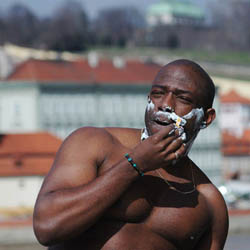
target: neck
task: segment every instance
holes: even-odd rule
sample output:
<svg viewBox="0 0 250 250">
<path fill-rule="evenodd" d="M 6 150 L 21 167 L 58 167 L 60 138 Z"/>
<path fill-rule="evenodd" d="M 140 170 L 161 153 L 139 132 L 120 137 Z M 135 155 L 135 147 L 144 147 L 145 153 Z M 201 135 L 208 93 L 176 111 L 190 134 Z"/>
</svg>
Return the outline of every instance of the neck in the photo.
<svg viewBox="0 0 250 250">
<path fill-rule="evenodd" d="M 182 178 L 190 177 L 190 170 L 189 166 L 192 164 L 191 161 L 188 156 L 185 156 L 177 161 L 176 164 L 165 167 L 167 168 L 162 168 L 163 171 L 167 172 L 167 173 L 176 177 L 184 177 Z"/>
</svg>

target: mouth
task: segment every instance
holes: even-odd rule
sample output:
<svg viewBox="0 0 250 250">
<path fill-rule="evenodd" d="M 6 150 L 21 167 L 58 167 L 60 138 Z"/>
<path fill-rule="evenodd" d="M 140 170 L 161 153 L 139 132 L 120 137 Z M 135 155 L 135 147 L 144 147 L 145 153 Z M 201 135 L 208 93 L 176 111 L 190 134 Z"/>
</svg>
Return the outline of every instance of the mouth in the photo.
<svg viewBox="0 0 250 250">
<path fill-rule="evenodd" d="M 163 120 L 155 119 L 154 122 L 159 125 L 164 126 L 166 126 L 172 123 L 174 122 L 172 122 L 167 120 Z"/>
</svg>

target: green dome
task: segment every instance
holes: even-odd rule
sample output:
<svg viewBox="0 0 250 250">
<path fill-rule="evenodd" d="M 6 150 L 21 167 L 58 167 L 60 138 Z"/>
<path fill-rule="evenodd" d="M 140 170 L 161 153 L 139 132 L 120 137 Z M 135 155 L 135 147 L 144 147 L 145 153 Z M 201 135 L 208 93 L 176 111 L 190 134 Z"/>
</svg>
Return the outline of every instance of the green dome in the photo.
<svg viewBox="0 0 250 250">
<path fill-rule="evenodd" d="M 196 18 L 204 18 L 205 14 L 203 10 L 189 1 L 167 0 L 161 0 L 159 3 L 151 5 L 148 10 L 147 15 L 150 16 L 160 16 L 168 13 L 176 16 L 180 16 Z"/>
</svg>

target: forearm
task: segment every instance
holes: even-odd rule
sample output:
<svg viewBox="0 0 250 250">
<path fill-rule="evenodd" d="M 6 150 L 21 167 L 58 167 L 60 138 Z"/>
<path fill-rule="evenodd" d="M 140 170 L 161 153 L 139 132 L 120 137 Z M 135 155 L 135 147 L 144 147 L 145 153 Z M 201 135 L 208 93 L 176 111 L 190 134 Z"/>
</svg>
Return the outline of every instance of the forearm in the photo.
<svg viewBox="0 0 250 250">
<path fill-rule="evenodd" d="M 124 193 L 133 181 L 138 178 L 138 174 L 129 164 L 126 160 L 123 160 L 112 167 L 102 175 L 93 180 L 87 184 L 69 189 L 63 189 L 51 191 L 40 195 L 38 199 L 34 215 L 34 228 L 39 241 L 43 244 L 53 244 L 60 241 L 69 239 L 77 234 L 84 232 L 86 230 L 97 221 L 110 206 L 115 203 L 120 196 Z"/>
</svg>

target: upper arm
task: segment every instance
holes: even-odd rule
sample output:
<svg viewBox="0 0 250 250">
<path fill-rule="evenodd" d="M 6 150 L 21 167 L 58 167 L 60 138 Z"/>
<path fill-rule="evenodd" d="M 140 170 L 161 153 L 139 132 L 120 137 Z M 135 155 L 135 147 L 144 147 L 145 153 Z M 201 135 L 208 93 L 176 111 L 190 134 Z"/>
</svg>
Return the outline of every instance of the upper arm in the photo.
<svg viewBox="0 0 250 250">
<path fill-rule="evenodd" d="M 213 186 L 210 190 L 206 192 L 206 195 L 208 200 L 208 204 L 211 210 L 211 221 L 210 226 L 204 234 L 199 242 L 196 247 L 197 250 L 219 250 L 223 249 L 227 237 L 228 231 L 228 213 L 226 205 L 224 199 L 219 191 Z"/>
<path fill-rule="evenodd" d="M 105 138 L 105 134 L 103 129 L 93 128 L 81 128 L 72 133 L 69 137 L 65 139 L 58 151 L 51 169 L 45 179 L 42 187 L 40 193 L 45 193 L 62 189 L 70 188 L 78 186 L 85 184 L 89 182 L 95 178 L 97 174 L 97 169 L 98 165 L 104 157 L 105 152 L 101 149 L 100 144 L 104 143 Z"/>
</svg>

